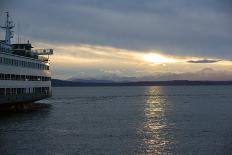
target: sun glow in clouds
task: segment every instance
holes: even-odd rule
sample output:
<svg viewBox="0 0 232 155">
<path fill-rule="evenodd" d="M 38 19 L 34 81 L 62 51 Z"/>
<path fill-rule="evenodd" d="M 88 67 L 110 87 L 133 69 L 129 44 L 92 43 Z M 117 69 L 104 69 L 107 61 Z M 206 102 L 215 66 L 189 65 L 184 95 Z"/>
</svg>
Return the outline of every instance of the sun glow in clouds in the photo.
<svg viewBox="0 0 232 155">
<path fill-rule="evenodd" d="M 55 77 L 65 79 L 75 76 L 83 76 L 78 73 L 83 72 L 85 77 L 110 76 L 114 75 L 119 76 L 135 77 L 150 76 L 159 76 L 168 73 L 188 73 L 191 69 L 191 72 L 197 72 L 206 68 L 212 68 L 216 70 L 228 72 L 228 75 L 231 71 L 232 61 L 207 57 L 180 56 L 176 55 L 165 54 L 165 51 L 152 50 L 146 51 L 140 51 L 117 48 L 106 46 L 83 44 L 72 45 L 58 44 L 41 43 L 37 43 L 36 46 L 39 47 L 43 47 L 47 48 L 51 47 L 55 47 L 55 55 L 51 56 L 51 67 L 53 71 Z"/>
<path fill-rule="evenodd" d="M 151 54 L 148 54 L 143 57 L 145 61 L 153 63 L 172 63 L 177 62 L 177 60 L 172 58 L 169 58 L 165 56 L 159 54 L 153 53 L 149 53 Z"/>
</svg>

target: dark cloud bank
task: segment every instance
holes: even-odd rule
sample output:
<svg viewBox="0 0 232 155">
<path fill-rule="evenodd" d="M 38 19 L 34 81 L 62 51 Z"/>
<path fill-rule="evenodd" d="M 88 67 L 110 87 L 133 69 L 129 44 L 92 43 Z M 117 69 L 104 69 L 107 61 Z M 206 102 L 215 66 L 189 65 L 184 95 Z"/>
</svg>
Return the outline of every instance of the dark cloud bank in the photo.
<svg viewBox="0 0 232 155">
<path fill-rule="evenodd" d="M 1 6 L 0 8 L 1 18 L 4 11 L 10 11 L 15 20 L 20 23 L 23 35 L 31 38 L 37 41 L 71 44 L 83 43 L 88 44 L 110 46 L 122 48 L 141 50 L 162 50 L 169 54 L 199 56 L 206 56 L 222 58 L 228 58 L 232 57 L 232 17 L 232 1 L 228 0 L 155 0 L 119 0 L 115 1 L 103 0 L 49 0 L 1 0 Z"/>
<path fill-rule="evenodd" d="M 223 60 L 219 60 L 207 59 L 201 59 L 199 60 L 189 60 L 186 62 L 191 63 L 215 63 Z"/>
</svg>

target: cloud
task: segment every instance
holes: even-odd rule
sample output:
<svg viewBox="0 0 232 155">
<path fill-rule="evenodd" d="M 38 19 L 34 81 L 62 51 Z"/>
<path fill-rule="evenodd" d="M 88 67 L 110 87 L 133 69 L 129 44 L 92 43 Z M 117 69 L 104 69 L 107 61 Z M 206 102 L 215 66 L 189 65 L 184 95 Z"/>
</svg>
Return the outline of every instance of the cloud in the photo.
<svg viewBox="0 0 232 155">
<path fill-rule="evenodd" d="M 21 23 L 22 34 L 27 38 L 34 40 L 53 43 L 72 44 L 76 43 L 106 46 L 133 50 L 137 50 L 141 52 L 145 50 L 159 50 L 164 51 L 168 54 L 194 56 L 218 57 L 223 58 L 228 57 L 232 57 L 231 48 L 232 50 L 232 31 L 231 27 L 232 23 L 231 15 L 232 15 L 230 7 L 232 2 L 228 0 L 192 0 L 188 1 L 184 0 L 158 0 L 154 1 L 146 0 L 143 1 L 139 0 L 119 0 L 115 1 L 103 0 L 72 0 L 68 1 L 62 0 L 55 1 L 39 0 L 23 0 L 19 1 L 15 0 L 10 0 L 6 2 L 5 9 L 9 10 L 15 19 Z"/>
<path fill-rule="evenodd" d="M 85 44 L 72 45 L 58 44 L 37 43 L 33 46 L 38 48 L 42 47 L 47 48 L 55 47 L 53 56 L 51 56 L 51 68 L 55 77 L 60 78 L 66 79 L 72 77 L 99 77 L 107 75 L 112 75 L 135 77 L 171 73 L 184 73 L 190 71 L 188 70 L 195 71 L 208 67 L 211 67 L 220 70 L 228 70 L 231 66 L 232 62 L 221 59 L 216 63 L 190 63 L 186 61 L 193 60 L 219 60 L 208 57 L 203 58 L 199 57 L 183 56 L 168 55 L 163 51 L 145 51 L 131 50 L 106 46 L 97 46 Z M 152 59 L 145 59 L 149 57 Z M 158 60 L 161 59 L 162 61 Z M 86 74 L 79 74 L 84 73 Z"/>
<path fill-rule="evenodd" d="M 191 63 L 215 63 L 223 60 L 208 59 L 200 59 L 198 60 L 189 60 L 186 62 Z"/>
</svg>

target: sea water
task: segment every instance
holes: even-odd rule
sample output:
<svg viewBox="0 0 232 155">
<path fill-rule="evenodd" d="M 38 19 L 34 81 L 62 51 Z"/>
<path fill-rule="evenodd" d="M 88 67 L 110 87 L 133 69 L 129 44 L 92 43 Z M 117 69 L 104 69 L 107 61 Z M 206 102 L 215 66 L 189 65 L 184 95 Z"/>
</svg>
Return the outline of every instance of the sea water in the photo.
<svg viewBox="0 0 232 155">
<path fill-rule="evenodd" d="M 190 154 L 232 154 L 232 86 L 189 86 L 135 87 L 95 87 L 53 88 L 53 97 L 47 100 L 40 101 L 40 102 L 49 103 L 52 107 L 31 112 L 23 113 L 19 113 L 7 116 L 0 116 L 0 155 L 14 154 L 21 155 L 46 155 L 99 154 L 126 155 L 135 154 L 139 155 L 154 154 L 181 154 L 185 155 Z"/>
</svg>

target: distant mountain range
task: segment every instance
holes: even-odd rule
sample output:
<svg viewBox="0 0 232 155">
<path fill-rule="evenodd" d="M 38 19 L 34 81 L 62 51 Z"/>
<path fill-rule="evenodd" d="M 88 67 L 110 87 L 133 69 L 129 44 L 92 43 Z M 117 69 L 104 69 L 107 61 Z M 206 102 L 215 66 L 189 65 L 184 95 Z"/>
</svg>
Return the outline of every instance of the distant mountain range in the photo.
<svg viewBox="0 0 232 155">
<path fill-rule="evenodd" d="M 150 85 L 230 85 L 232 80 L 232 72 L 224 71 L 215 71 L 214 69 L 210 68 L 206 68 L 204 69 L 196 72 L 178 73 L 153 73 L 155 74 L 149 76 L 135 77 L 123 77 L 116 75 L 105 75 L 101 77 L 81 78 L 77 78 L 73 77 L 67 80 L 63 80 L 53 79 L 52 81 L 52 85 L 55 86 L 128 86 L 139 85 L 143 86 Z"/>
<path fill-rule="evenodd" d="M 165 81 L 149 81 L 131 82 L 99 82 L 95 80 L 94 81 L 82 82 L 69 81 L 54 79 L 52 79 L 52 86 L 55 87 L 74 87 L 93 86 L 172 86 L 197 85 L 232 85 L 232 81 L 191 81 L 183 80 Z"/>
<path fill-rule="evenodd" d="M 155 72 L 151 75 L 146 76 L 134 77 L 130 77 L 120 76 L 116 74 L 102 75 L 104 76 L 98 77 L 78 77 L 80 78 L 74 77 L 68 79 L 68 81 L 81 82 L 95 82 L 99 83 L 99 82 L 103 83 L 118 82 L 129 82 L 148 81 L 167 81 L 180 80 L 199 81 L 232 81 L 232 71 L 227 71 L 215 70 L 211 68 L 205 68 L 201 70 L 200 71 L 180 73 L 174 73 L 170 72 L 165 73 Z"/>
</svg>

